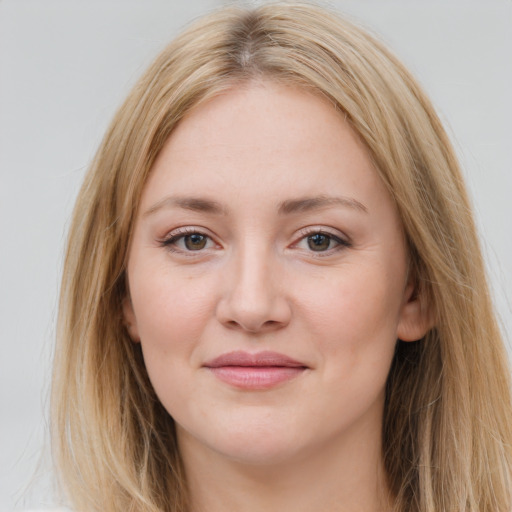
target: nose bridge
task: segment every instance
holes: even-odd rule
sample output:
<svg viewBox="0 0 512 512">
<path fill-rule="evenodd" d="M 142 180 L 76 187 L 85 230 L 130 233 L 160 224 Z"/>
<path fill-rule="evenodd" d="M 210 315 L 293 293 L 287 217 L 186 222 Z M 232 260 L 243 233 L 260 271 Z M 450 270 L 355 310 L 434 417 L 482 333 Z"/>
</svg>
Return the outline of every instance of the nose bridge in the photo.
<svg viewBox="0 0 512 512">
<path fill-rule="evenodd" d="M 245 330 L 253 332 L 274 328 L 285 325 L 289 319 L 289 307 L 280 285 L 280 266 L 277 256 L 271 246 L 248 237 L 245 241 L 234 250 L 228 266 L 224 292 L 220 307 L 220 320 L 232 327 L 236 326 Z"/>
<path fill-rule="evenodd" d="M 270 279 L 275 264 L 273 256 L 268 248 L 264 247 L 255 247 L 251 244 L 241 248 L 235 260 L 235 269 L 234 295 L 240 300 L 255 308 L 261 308 L 270 301 L 273 294 Z"/>
</svg>

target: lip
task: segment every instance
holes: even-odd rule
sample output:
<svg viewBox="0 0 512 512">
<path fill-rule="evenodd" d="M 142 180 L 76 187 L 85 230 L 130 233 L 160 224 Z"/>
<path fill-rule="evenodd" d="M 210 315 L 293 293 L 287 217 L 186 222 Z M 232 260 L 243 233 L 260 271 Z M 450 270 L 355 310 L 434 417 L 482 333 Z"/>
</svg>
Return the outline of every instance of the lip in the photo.
<svg viewBox="0 0 512 512">
<path fill-rule="evenodd" d="M 269 351 L 265 351 L 252 354 L 244 351 L 234 351 L 219 356 L 207 362 L 203 366 L 213 373 L 218 379 L 236 388 L 250 390 L 262 390 L 271 388 L 300 376 L 309 367 L 303 363 L 280 353 Z"/>
</svg>

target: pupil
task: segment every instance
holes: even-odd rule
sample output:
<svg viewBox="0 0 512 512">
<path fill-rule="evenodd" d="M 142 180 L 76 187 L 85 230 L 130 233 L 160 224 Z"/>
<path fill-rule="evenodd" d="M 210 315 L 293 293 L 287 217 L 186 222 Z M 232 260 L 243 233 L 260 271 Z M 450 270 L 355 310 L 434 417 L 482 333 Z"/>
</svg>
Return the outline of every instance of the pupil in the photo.
<svg viewBox="0 0 512 512">
<path fill-rule="evenodd" d="M 198 234 L 192 234 L 185 237 L 185 246 L 190 250 L 199 250 L 204 248 L 206 244 L 206 237 L 202 235 Z"/>
<path fill-rule="evenodd" d="M 330 237 L 319 233 L 308 237 L 308 247 L 314 251 L 318 251 L 325 250 L 329 248 L 330 241 Z"/>
</svg>

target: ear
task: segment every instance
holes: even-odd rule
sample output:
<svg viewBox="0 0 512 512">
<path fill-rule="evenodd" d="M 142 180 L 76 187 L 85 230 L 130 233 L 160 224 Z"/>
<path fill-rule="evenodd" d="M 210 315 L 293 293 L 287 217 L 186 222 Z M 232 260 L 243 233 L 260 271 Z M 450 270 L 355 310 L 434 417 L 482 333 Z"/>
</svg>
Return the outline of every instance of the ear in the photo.
<svg viewBox="0 0 512 512">
<path fill-rule="evenodd" d="M 132 341 L 136 343 L 140 342 L 140 338 L 138 330 L 135 316 L 131 299 L 129 296 L 126 296 L 123 301 L 122 305 L 123 309 L 124 324 Z"/>
<path fill-rule="evenodd" d="M 416 341 L 424 337 L 427 332 L 433 327 L 434 323 L 431 310 L 425 299 L 425 294 L 419 292 L 415 283 L 411 280 L 407 285 L 404 294 L 397 331 L 397 338 L 405 342 Z"/>
</svg>

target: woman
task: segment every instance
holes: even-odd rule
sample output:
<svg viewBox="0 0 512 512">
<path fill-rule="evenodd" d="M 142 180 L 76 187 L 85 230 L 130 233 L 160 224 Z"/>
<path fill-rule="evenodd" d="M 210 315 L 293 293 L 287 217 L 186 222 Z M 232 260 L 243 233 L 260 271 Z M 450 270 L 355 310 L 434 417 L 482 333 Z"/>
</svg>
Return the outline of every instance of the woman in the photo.
<svg viewBox="0 0 512 512">
<path fill-rule="evenodd" d="M 163 51 L 132 91 L 112 123 L 80 192 L 71 229 L 63 281 L 53 389 L 55 449 L 62 481 L 76 511 L 162 510 L 505 511 L 510 510 L 510 396 L 506 356 L 491 306 L 471 213 L 458 165 L 446 135 L 428 100 L 402 65 L 369 35 L 325 10 L 306 4 L 272 4 L 252 10 L 226 8 L 197 22 Z"/>
</svg>

